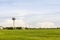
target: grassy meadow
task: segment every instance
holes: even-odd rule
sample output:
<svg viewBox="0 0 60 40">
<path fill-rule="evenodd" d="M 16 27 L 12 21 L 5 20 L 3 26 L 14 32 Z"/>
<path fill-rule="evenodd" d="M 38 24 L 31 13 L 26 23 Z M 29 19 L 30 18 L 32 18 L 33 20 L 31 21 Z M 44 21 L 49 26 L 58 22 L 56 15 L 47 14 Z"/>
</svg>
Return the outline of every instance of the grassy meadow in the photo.
<svg viewBox="0 0 60 40">
<path fill-rule="evenodd" d="M 60 40 L 60 29 L 40 29 L 38 30 L 0 30 L 0 40 Z"/>
</svg>

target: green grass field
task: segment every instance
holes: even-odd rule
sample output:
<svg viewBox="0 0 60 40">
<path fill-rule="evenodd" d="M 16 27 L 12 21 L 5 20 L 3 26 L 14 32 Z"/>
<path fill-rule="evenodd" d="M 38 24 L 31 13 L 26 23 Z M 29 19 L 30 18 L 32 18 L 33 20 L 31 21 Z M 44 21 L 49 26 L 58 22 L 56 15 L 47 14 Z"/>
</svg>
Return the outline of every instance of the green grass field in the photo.
<svg viewBox="0 0 60 40">
<path fill-rule="evenodd" d="M 60 40 L 60 29 L 41 29 L 39 30 L 0 30 L 0 40 Z"/>
</svg>

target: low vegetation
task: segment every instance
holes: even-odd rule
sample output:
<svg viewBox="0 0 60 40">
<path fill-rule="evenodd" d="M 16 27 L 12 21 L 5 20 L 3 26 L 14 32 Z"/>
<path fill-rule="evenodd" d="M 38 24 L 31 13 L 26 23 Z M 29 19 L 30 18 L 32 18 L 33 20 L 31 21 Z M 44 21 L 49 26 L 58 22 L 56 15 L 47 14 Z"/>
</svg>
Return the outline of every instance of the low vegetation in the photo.
<svg viewBox="0 0 60 40">
<path fill-rule="evenodd" d="M 15 29 L 17 30 L 0 30 L 0 40 L 60 40 L 60 29 L 39 29 L 29 30 L 31 29 L 27 30 L 21 30 L 23 29 L 19 30 Z"/>
</svg>

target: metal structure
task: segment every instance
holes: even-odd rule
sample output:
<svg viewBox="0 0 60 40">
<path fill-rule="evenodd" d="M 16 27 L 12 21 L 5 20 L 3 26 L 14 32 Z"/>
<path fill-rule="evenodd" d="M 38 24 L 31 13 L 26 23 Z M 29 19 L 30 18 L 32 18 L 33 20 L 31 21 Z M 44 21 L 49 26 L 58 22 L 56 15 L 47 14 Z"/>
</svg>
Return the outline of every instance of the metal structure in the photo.
<svg viewBox="0 0 60 40">
<path fill-rule="evenodd" d="M 15 22 L 16 18 L 14 17 L 12 18 L 13 22 L 13 28 L 15 28 Z"/>
</svg>

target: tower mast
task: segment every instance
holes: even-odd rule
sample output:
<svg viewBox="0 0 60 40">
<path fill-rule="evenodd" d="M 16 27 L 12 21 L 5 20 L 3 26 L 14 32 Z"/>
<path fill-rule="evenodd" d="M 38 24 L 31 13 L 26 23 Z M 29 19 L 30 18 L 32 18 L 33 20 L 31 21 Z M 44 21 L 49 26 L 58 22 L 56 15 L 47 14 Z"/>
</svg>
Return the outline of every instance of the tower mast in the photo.
<svg viewBox="0 0 60 40">
<path fill-rule="evenodd" d="M 15 22 L 16 18 L 14 17 L 12 18 L 13 22 L 13 28 L 15 28 Z"/>
</svg>

